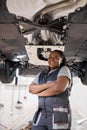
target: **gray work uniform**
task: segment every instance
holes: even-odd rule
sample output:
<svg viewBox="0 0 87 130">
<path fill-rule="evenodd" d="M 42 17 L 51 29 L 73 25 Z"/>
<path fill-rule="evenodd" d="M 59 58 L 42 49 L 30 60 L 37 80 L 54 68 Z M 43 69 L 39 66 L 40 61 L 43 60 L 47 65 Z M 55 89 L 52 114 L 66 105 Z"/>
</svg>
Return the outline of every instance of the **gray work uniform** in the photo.
<svg viewBox="0 0 87 130">
<path fill-rule="evenodd" d="M 33 121 L 33 123 L 32 130 L 70 130 L 71 122 L 71 113 L 69 101 L 68 97 L 69 97 L 71 89 L 71 82 L 70 83 L 66 90 L 62 93 L 54 96 L 44 97 L 39 97 L 38 104 L 39 104 L 38 109 L 34 116 Z M 56 69 L 50 72 L 49 73 L 44 71 L 39 74 L 35 79 L 36 80 L 32 81 L 38 84 L 40 84 L 53 81 L 57 79 L 58 76 L 67 76 L 70 80 L 71 81 L 71 74 L 68 67 L 65 66 L 63 67 L 59 70 L 60 69 Z"/>
</svg>

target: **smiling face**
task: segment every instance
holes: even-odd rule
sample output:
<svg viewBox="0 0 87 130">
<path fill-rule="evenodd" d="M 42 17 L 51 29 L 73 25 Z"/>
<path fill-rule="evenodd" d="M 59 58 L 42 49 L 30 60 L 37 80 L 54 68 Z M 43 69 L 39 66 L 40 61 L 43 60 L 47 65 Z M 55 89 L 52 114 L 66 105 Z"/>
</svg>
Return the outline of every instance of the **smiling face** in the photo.
<svg viewBox="0 0 87 130">
<path fill-rule="evenodd" d="M 49 56 L 48 61 L 49 67 L 52 69 L 50 70 L 55 69 L 60 66 L 61 62 L 62 62 L 62 58 L 61 54 L 55 51 L 51 52 L 51 54 Z"/>
</svg>

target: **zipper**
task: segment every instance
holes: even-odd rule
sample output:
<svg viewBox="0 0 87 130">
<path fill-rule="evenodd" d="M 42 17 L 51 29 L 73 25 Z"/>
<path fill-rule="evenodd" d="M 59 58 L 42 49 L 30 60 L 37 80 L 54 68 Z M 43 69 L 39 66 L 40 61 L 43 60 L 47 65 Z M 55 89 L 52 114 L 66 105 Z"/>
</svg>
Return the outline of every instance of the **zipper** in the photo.
<svg viewBox="0 0 87 130">
<path fill-rule="evenodd" d="M 44 109 L 45 111 L 46 117 L 47 119 L 47 114 L 46 107 L 46 103 L 45 105 L 46 98 L 44 98 Z"/>
</svg>

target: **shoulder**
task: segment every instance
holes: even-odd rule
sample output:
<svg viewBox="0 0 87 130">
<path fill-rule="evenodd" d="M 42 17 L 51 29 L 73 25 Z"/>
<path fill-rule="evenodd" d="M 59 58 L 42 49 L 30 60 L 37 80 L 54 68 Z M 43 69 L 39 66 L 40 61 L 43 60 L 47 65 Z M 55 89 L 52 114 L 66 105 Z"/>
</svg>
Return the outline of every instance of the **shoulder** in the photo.
<svg viewBox="0 0 87 130">
<path fill-rule="evenodd" d="M 58 76 L 67 76 L 70 80 L 71 78 L 71 73 L 69 67 L 65 66 L 61 67 L 59 71 Z"/>
<path fill-rule="evenodd" d="M 60 71 L 69 71 L 70 73 L 70 70 L 68 66 L 64 66 L 60 68 Z"/>
<path fill-rule="evenodd" d="M 39 78 L 41 78 L 45 75 L 43 74 L 46 74 L 46 71 L 42 71 L 40 72 L 36 75 L 34 80 L 32 81 L 37 84 L 39 83 Z"/>
<path fill-rule="evenodd" d="M 41 73 L 41 72 L 36 75 L 34 80 L 32 81 L 37 84 L 38 84 L 39 77 Z"/>
</svg>

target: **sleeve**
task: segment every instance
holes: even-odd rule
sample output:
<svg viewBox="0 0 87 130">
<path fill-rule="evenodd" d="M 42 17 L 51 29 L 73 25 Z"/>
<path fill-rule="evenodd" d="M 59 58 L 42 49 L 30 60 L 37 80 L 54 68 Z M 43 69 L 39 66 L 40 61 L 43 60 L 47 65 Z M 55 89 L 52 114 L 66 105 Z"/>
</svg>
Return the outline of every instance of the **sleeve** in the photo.
<svg viewBox="0 0 87 130">
<path fill-rule="evenodd" d="M 71 81 L 71 73 L 68 67 L 66 66 L 65 66 L 61 68 L 58 74 L 58 78 L 60 76 L 65 76 L 69 78 Z"/>
<path fill-rule="evenodd" d="M 40 73 L 39 74 L 38 73 L 33 81 L 34 83 L 38 84 L 39 77 Z"/>
</svg>

